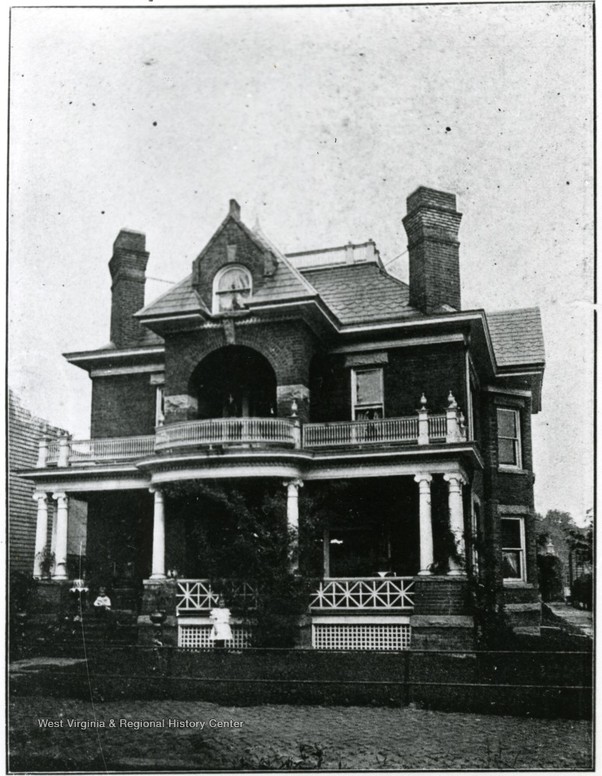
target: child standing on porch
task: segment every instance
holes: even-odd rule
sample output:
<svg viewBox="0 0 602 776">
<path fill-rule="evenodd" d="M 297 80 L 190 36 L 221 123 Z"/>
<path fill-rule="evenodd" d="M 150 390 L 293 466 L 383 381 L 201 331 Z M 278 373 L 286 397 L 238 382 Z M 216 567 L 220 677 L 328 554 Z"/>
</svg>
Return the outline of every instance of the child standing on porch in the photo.
<svg viewBox="0 0 602 776">
<path fill-rule="evenodd" d="M 210 620 L 213 625 L 209 639 L 213 642 L 216 648 L 225 648 L 225 641 L 232 641 L 232 633 L 230 625 L 231 614 L 229 609 L 226 607 L 224 598 L 221 595 L 218 599 L 218 605 L 210 611 Z"/>
</svg>

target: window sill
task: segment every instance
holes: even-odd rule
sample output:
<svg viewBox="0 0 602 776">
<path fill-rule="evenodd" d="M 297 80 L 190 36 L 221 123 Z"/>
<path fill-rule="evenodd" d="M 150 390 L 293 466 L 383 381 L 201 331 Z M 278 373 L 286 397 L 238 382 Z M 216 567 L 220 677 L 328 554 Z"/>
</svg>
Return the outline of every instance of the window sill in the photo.
<svg viewBox="0 0 602 776">
<path fill-rule="evenodd" d="M 506 587 L 518 588 L 527 589 L 535 589 L 533 584 L 521 579 L 503 579 L 503 586 Z"/>
<path fill-rule="evenodd" d="M 519 474 L 523 475 L 527 474 L 531 474 L 530 470 L 526 470 L 522 468 L 506 465 L 499 465 L 498 469 L 501 473 L 514 474 Z"/>
</svg>

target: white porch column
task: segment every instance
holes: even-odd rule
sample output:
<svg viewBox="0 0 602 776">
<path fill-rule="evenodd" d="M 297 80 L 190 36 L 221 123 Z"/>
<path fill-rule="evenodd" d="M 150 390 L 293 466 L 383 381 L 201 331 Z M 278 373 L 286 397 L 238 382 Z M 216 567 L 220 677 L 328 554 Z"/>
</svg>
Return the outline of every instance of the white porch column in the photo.
<svg viewBox="0 0 602 776">
<path fill-rule="evenodd" d="M 42 578 L 42 563 L 44 554 L 47 547 L 48 515 L 48 509 L 47 494 L 43 492 L 35 492 L 32 497 L 37 501 L 37 517 L 34 554 L 33 577 L 37 579 Z"/>
<path fill-rule="evenodd" d="M 67 573 L 67 548 L 68 526 L 68 497 L 66 493 L 62 492 L 53 493 L 53 499 L 57 500 L 56 523 L 55 558 L 54 570 L 52 576 L 52 580 L 65 580 L 68 578 Z"/>
<path fill-rule="evenodd" d="M 150 492 L 154 494 L 153 536 L 152 549 L 152 566 L 150 579 L 159 580 L 166 579 L 165 568 L 165 515 L 164 496 L 161 490 L 157 488 L 149 488 Z"/>
<path fill-rule="evenodd" d="M 466 481 L 462 474 L 456 472 L 443 475 L 445 479 L 448 483 L 449 487 L 448 498 L 450 529 L 454 539 L 460 561 L 453 558 L 449 558 L 449 575 L 463 575 L 465 571 L 462 565 L 465 559 L 464 519 L 463 512 L 462 486 Z"/>
<path fill-rule="evenodd" d="M 324 529 L 323 534 L 323 574 L 324 578 L 330 578 L 330 532 L 328 529 Z"/>
<path fill-rule="evenodd" d="M 299 519 L 299 508 L 298 503 L 299 489 L 304 486 L 301 479 L 296 479 L 283 483 L 287 489 L 287 525 L 289 530 L 294 532 L 294 543 L 291 554 L 291 572 L 297 567 L 298 563 L 299 539 L 298 541 Z"/>
<path fill-rule="evenodd" d="M 415 475 L 414 480 L 419 484 L 419 533 L 420 555 L 420 568 L 419 575 L 428 575 L 432 573 L 432 566 L 434 562 L 433 547 L 433 535 L 431 513 L 431 486 L 432 476 L 428 473 L 422 472 Z"/>
</svg>

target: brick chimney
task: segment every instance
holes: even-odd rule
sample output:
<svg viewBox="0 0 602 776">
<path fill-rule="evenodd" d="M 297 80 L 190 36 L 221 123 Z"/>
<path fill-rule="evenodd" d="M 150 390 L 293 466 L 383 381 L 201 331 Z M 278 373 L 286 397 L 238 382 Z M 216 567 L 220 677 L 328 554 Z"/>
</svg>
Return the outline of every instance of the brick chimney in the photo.
<svg viewBox="0 0 602 776">
<path fill-rule="evenodd" d="M 407 198 L 407 214 L 402 221 L 408 237 L 410 292 L 410 305 L 428 314 L 438 311 L 444 305 L 457 310 L 461 310 L 461 301 L 458 232 L 462 215 L 456 211 L 456 195 L 420 187 Z"/>
<path fill-rule="evenodd" d="M 110 333 L 111 342 L 119 348 L 135 345 L 141 339 L 143 331 L 139 322 L 131 316 L 144 306 L 145 272 L 149 256 L 145 249 L 145 234 L 122 228 L 113 245 L 113 255 L 109 263 L 109 267 L 112 279 L 112 299 Z"/>
</svg>

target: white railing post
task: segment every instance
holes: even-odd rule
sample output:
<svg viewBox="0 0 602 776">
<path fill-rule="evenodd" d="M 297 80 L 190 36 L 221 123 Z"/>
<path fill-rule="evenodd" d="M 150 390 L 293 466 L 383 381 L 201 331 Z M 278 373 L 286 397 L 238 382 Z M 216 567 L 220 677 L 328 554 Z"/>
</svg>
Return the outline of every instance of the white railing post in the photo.
<svg viewBox="0 0 602 776">
<path fill-rule="evenodd" d="M 54 572 L 52 576 L 53 580 L 65 580 L 68 578 L 67 573 L 67 549 L 68 527 L 68 498 L 65 492 L 53 493 L 53 497 L 57 502 L 56 529 L 55 552 L 55 559 Z"/>
<path fill-rule="evenodd" d="M 37 458 L 36 468 L 45 468 L 47 464 L 48 456 L 48 449 L 49 439 L 46 437 L 42 437 L 39 442 L 38 459 Z"/>
<path fill-rule="evenodd" d="M 432 474 L 422 472 L 415 475 L 414 480 L 419 484 L 419 543 L 420 565 L 419 575 L 427 575 L 431 574 L 432 564 L 434 563 L 433 546 L 433 535 L 431 513 L 431 488 Z"/>
<path fill-rule="evenodd" d="M 294 397 L 291 404 L 291 415 L 290 415 L 293 425 L 293 433 L 294 447 L 298 450 L 301 446 L 301 428 L 300 421 L 298 415 L 298 406 L 297 402 Z"/>
<path fill-rule="evenodd" d="M 33 577 L 37 579 L 42 578 L 42 564 L 47 546 L 48 518 L 48 509 L 47 494 L 44 492 L 34 492 L 33 499 L 37 501 L 37 516 L 34 555 Z"/>
<path fill-rule="evenodd" d="M 59 453 L 58 457 L 57 466 L 62 467 L 67 467 L 69 463 L 70 441 L 68 435 L 65 434 L 59 438 Z"/>
<path fill-rule="evenodd" d="M 449 487 L 448 497 L 449 517 L 449 527 L 455 543 L 457 557 L 449 559 L 449 575 L 464 575 L 463 565 L 465 557 L 464 521 L 463 508 L 462 485 L 467 482 L 461 473 L 457 472 L 453 472 L 444 475 L 444 480 L 448 481 Z"/>
<path fill-rule="evenodd" d="M 158 580 L 162 580 L 166 579 L 165 568 L 165 519 L 164 496 L 161 490 L 157 488 L 149 488 L 150 492 L 154 494 L 153 532 L 152 553 L 152 566 L 150 579 Z"/>
<path fill-rule="evenodd" d="M 418 411 L 418 445 L 429 445 L 428 411 L 426 406 L 427 400 L 424 393 L 423 393 L 420 400 L 421 405 Z"/>
<path fill-rule="evenodd" d="M 448 407 L 446 412 L 447 424 L 446 443 L 454 443 L 460 441 L 460 437 L 458 419 L 458 406 L 451 391 L 449 392 L 448 399 Z"/>
<path fill-rule="evenodd" d="M 461 411 L 459 411 L 458 420 L 459 437 L 461 441 L 466 441 L 467 437 L 467 428 L 464 415 Z"/>
</svg>

